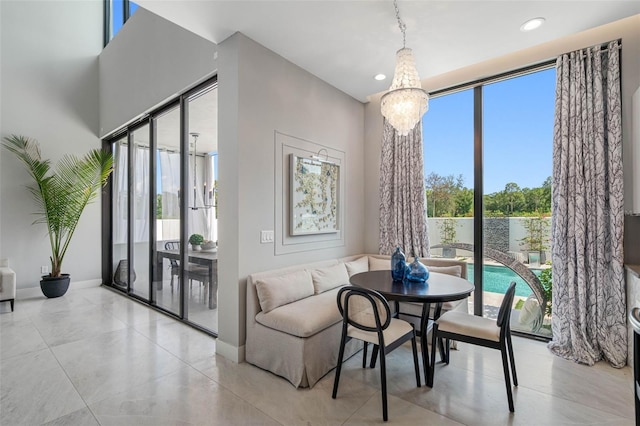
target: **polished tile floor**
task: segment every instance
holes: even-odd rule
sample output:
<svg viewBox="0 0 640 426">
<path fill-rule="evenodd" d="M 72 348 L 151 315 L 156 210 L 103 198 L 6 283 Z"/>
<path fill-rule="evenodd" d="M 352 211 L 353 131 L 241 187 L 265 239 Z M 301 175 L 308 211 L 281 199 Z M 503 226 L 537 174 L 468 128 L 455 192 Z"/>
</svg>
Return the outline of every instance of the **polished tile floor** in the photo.
<svg viewBox="0 0 640 426">
<path fill-rule="evenodd" d="M 296 389 L 283 379 L 245 363 L 237 364 L 215 355 L 215 339 L 107 289 L 97 287 L 71 290 L 62 298 L 46 300 L 42 296 L 17 300 L 15 313 L 9 313 L 6 302 L 0 308 L 0 425 L 266 425 L 361 424 L 382 423 L 378 370 L 362 369 L 360 353 L 345 363 L 337 400 L 331 400 L 333 371 L 311 389 Z M 520 385 L 514 392 L 516 413 L 508 412 L 499 352 L 462 344 L 451 355 L 451 365 L 437 364 L 434 388 L 416 388 L 409 346 L 404 346 L 391 353 L 387 362 L 388 372 L 390 424 L 481 425 L 634 425 L 634 412 L 631 368 L 615 369 L 604 363 L 586 367 L 550 355 L 543 343 L 515 337 L 515 355 Z"/>
</svg>

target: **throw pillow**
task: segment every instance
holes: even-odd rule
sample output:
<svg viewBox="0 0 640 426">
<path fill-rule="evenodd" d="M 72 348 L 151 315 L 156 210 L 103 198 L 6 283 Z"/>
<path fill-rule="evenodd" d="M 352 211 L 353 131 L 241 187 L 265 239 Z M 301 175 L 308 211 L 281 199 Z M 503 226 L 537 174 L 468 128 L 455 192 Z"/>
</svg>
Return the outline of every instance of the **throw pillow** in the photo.
<svg viewBox="0 0 640 426">
<path fill-rule="evenodd" d="M 348 262 L 345 262 L 345 266 L 347 270 L 349 277 L 355 274 L 363 272 L 367 272 L 369 269 L 369 261 L 367 256 L 363 256 L 358 259 Z"/>
<path fill-rule="evenodd" d="M 391 270 L 391 263 L 390 259 L 384 259 L 372 257 L 369 257 L 369 270 L 373 271 L 382 270 Z"/>
<path fill-rule="evenodd" d="M 311 273 L 315 294 L 319 294 L 337 287 L 340 286 L 349 284 L 349 276 L 346 267 L 342 262 L 333 266 L 312 270 Z"/>
<path fill-rule="evenodd" d="M 278 307 L 314 295 L 314 288 L 312 278 L 310 272 L 306 270 L 302 270 L 282 275 L 257 280 L 256 284 L 256 288 L 260 305 L 263 312 L 267 313 Z"/>
<path fill-rule="evenodd" d="M 441 273 L 451 275 L 458 277 L 461 277 L 462 271 L 462 270 L 461 266 L 457 265 L 453 266 L 429 266 L 427 265 L 428 270 L 431 272 Z"/>
</svg>

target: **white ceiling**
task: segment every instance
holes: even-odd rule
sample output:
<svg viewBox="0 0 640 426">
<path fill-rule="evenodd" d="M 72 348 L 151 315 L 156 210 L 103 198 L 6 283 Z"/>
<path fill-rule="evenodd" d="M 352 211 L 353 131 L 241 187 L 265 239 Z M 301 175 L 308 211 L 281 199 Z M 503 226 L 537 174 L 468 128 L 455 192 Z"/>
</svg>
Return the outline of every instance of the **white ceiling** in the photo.
<svg viewBox="0 0 640 426">
<path fill-rule="evenodd" d="M 360 101 L 366 102 L 367 96 L 386 90 L 390 84 L 395 64 L 395 52 L 402 47 L 402 37 L 397 25 L 392 1 L 368 0 L 350 1 L 324 0 L 258 1 L 150 0 L 136 0 L 139 5 L 211 41 L 219 44 L 237 30 Z M 400 13 L 407 26 L 407 46 L 413 49 L 421 79 L 431 77 L 640 13 L 640 1 L 576 1 L 531 1 L 517 0 L 491 1 L 423 0 L 399 2 Z M 525 34 L 519 30 L 522 23 L 533 17 L 546 17 L 546 24 L 534 31 Z M 386 73 L 387 79 L 380 82 L 372 78 L 377 73 Z"/>
</svg>

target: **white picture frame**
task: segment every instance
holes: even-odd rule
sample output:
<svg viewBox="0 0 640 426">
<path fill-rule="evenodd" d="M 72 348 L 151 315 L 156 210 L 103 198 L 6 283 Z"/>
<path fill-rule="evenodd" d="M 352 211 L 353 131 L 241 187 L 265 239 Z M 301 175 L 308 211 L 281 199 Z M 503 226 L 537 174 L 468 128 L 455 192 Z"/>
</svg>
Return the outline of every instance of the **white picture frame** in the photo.
<svg viewBox="0 0 640 426">
<path fill-rule="evenodd" d="M 330 161 L 302 156 L 290 153 L 290 236 L 338 233 L 340 228 L 340 165 Z"/>
</svg>

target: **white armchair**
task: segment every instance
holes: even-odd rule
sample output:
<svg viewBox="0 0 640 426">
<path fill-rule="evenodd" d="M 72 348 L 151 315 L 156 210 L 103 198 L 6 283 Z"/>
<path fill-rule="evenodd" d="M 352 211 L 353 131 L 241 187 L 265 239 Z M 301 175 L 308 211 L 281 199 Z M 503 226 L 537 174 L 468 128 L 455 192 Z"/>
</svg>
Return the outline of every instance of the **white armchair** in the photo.
<svg viewBox="0 0 640 426">
<path fill-rule="evenodd" d="M 0 259 L 0 302 L 10 301 L 11 311 L 13 312 L 14 308 L 14 304 L 16 293 L 16 275 L 14 271 L 9 267 L 8 259 Z"/>
</svg>

